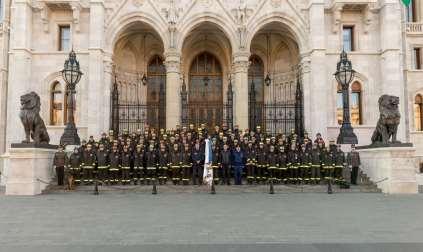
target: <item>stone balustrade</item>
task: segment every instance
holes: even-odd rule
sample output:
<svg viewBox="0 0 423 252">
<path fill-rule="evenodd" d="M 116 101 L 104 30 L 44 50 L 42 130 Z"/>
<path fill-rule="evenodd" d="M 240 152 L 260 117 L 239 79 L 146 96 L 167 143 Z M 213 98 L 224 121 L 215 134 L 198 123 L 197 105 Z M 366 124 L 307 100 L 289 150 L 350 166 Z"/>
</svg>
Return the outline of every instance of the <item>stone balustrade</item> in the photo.
<svg viewBox="0 0 423 252">
<path fill-rule="evenodd" d="M 423 23 L 421 22 L 410 22 L 406 23 L 406 32 L 409 34 L 422 34 L 423 36 Z"/>
</svg>

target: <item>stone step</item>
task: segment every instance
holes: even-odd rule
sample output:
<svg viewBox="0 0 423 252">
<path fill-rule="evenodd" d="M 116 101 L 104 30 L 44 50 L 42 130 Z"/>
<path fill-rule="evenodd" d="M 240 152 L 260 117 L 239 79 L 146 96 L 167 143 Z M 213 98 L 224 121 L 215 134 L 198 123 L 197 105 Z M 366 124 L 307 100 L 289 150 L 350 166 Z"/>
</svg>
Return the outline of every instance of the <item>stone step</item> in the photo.
<svg viewBox="0 0 423 252">
<path fill-rule="evenodd" d="M 274 193 L 327 193 L 327 185 L 274 185 Z M 233 185 L 229 186 L 225 185 L 216 185 L 215 189 L 217 193 L 269 193 L 269 185 L 247 185 L 237 186 Z M 151 185 L 124 185 L 103 186 L 99 185 L 98 189 L 100 193 L 151 193 L 153 186 Z M 181 185 L 172 185 L 169 184 L 165 185 L 157 185 L 157 191 L 160 193 L 207 193 L 210 191 L 208 186 L 197 186 L 189 185 L 185 186 Z M 348 189 L 342 189 L 337 185 L 333 185 L 332 188 L 334 193 L 379 193 L 381 192 L 375 185 L 364 185 L 352 186 Z M 94 193 L 94 186 L 90 185 L 77 186 L 74 191 L 63 190 L 63 187 L 55 186 L 50 186 L 44 193 L 49 194 L 72 193 Z"/>
</svg>

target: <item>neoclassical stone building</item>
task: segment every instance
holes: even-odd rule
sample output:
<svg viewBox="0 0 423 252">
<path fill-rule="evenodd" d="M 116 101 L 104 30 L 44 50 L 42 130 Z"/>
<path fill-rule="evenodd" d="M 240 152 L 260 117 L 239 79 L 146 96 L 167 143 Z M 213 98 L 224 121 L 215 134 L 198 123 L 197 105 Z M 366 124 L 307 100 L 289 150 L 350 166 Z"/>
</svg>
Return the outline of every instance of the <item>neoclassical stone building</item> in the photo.
<svg viewBox="0 0 423 252">
<path fill-rule="evenodd" d="M 2 0 L 1 5 L 2 21 L 0 31 L 0 153 L 6 153 L 10 143 L 21 140 L 23 135 L 18 116 L 20 95 L 29 91 L 36 91 L 42 98 L 42 114 L 54 143 L 58 143 L 64 128 L 66 108 L 65 98 L 66 88 L 60 72 L 71 48 L 75 50 L 84 74 L 77 88 L 76 121 L 81 137 L 96 136 L 110 128 L 129 129 L 142 128 L 145 124 L 169 128 L 188 123 L 228 124 L 239 125 L 241 129 L 261 125 L 271 132 L 290 131 L 299 119 L 310 134 L 322 133 L 326 138 L 335 139 L 342 119 L 339 89 L 333 75 L 342 48 L 346 49 L 357 73 L 351 85 L 351 116 L 360 144 L 367 144 L 378 117 L 377 99 L 382 93 L 400 96 L 402 119 L 398 137 L 404 141 L 423 142 L 422 123 L 422 100 L 423 90 L 420 49 L 423 45 L 422 8 L 419 0 L 406 9 L 399 0 L 121 0 Z"/>
</svg>

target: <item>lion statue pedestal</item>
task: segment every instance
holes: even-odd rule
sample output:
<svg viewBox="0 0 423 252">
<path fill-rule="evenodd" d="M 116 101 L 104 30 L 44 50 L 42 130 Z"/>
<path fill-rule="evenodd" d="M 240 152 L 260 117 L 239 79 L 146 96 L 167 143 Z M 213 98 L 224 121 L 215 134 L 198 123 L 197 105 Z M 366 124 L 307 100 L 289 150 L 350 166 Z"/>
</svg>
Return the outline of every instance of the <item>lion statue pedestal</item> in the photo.
<svg viewBox="0 0 423 252">
<path fill-rule="evenodd" d="M 20 143 L 13 143 L 9 151 L 10 154 L 7 169 L 6 195 L 37 195 L 42 193 L 42 192 L 54 178 L 53 161 L 57 146 L 49 144 L 50 139 L 47 130 L 43 121 L 39 114 L 40 108 L 40 97 L 34 92 L 21 96 L 21 110 L 20 117 L 24 127 L 25 135 L 25 139 Z"/>
<path fill-rule="evenodd" d="M 384 95 L 379 98 L 379 106 L 380 116 L 375 130 L 372 137 L 372 145 L 356 147 L 360 154 L 362 164 L 361 168 L 367 175 L 384 193 L 393 194 L 414 194 L 418 193 L 418 187 L 416 177 L 416 172 L 415 149 L 411 143 L 402 143 L 397 140 L 397 132 L 401 117 L 398 106 L 399 104 L 399 97 L 387 95 Z"/>
</svg>

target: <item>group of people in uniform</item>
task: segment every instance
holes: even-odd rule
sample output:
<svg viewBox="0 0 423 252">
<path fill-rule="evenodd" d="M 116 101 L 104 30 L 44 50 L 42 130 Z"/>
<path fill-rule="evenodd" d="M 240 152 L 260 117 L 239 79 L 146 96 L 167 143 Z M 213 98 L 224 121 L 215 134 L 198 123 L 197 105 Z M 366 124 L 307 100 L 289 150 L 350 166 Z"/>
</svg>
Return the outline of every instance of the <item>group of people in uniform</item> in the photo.
<svg viewBox="0 0 423 252">
<path fill-rule="evenodd" d="M 54 158 L 54 166 L 56 170 L 59 185 L 63 185 L 65 176 L 71 177 L 76 184 L 92 184 L 96 181 L 106 185 L 123 184 L 149 184 L 154 183 L 165 184 L 171 182 L 175 185 L 202 184 L 205 154 L 205 139 L 210 139 L 212 146 L 212 160 L 213 178 L 215 183 L 231 185 L 232 181 L 239 186 L 244 181 L 248 184 L 262 184 L 270 182 L 284 184 L 319 184 L 322 180 L 333 181 L 338 184 L 349 183 L 356 184 L 360 161 L 359 154 L 352 145 L 352 151 L 346 155 L 339 146 L 332 143 L 327 145 L 319 133 L 314 140 L 310 139 L 307 133 L 300 137 L 293 130 L 288 134 L 280 134 L 273 136 L 265 134 L 259 125 L 255 130 L 239 130 L 237 126 L 232 129 L 217 126 L 211 131 L 207 129 L 206 125 L 202 124 L 198 129 L 191 125 L 187 127 L 178 127 L 174 130 L 158 130 L 146 126 L 144 131 L 139 130 L 131 133 L 127 130 L 118 135 L 111 131 L 107 134 L 102 132 L 101 138 L 97 140 L 92 136 L 85 141 L 69 155 L 60 147 Z M 351 176 L 345 176 L 345 172 L 351 172 Z M 346 177 L 351 177 L 351 181 L 346 181 Z"/>
</svg>

